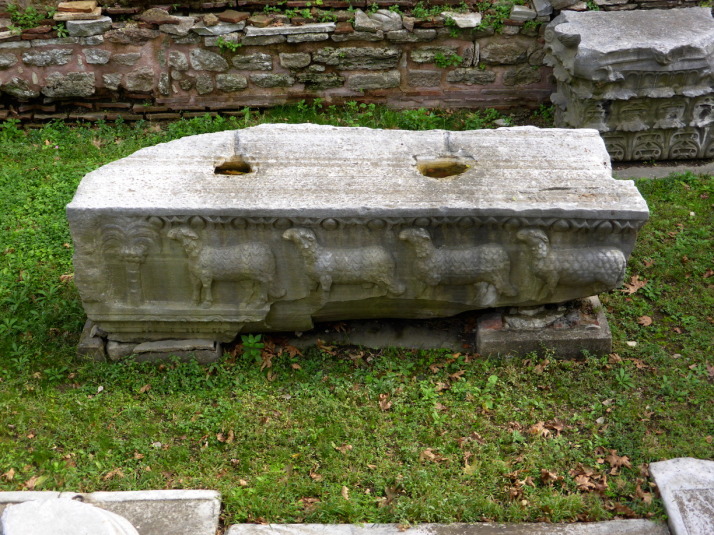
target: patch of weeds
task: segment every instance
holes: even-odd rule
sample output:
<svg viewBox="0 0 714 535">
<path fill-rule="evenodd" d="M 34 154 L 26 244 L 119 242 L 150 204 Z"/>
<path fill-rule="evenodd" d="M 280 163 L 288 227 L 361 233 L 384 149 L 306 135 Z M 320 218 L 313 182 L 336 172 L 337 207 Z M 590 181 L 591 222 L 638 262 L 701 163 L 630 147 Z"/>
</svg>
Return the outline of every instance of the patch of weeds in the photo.
<svg viewBox="0 0 714 535">
<path fill-rule="evenodd" d="M 220 50 L 226 52 L 236 52 L 241 46 L 242 48 L 242 43 L 236 41 L 232 41 L 227 39 L 222 36 L 219 36 L 216 42 L 217 45 Z"/>
<path fill-rule="evenodd" d="M 446 55 L 440 52 L 434 53 L 434 62 L 438 67 L 442 68 L 446 68 L 458 66 L 462 64 L 463 59 L 460 55 L 453 53 Z"/>
</svg>

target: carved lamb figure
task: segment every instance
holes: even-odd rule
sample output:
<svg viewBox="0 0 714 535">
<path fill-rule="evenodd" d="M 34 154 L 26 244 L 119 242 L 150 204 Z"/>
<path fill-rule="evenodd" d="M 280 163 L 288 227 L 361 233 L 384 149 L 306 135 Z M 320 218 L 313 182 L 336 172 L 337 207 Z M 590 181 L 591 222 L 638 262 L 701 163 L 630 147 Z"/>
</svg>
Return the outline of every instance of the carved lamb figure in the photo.
<svg viewBox="0 0 714 535">
<path fill-rule="evenodd" d="M 418 279 L 429 286 L 446 285 L 466 285 L 484 282 L 489 283 L 495 287 L 499 293 L 514 297 L 518 292 L 509 281 L 510 271 L 510 260 L 504 248 L 496 244 L 487 244 L 466 248 L 444 247 L 436 248 L 433 244 L 429 232 L 422 228 L 410 228 L 402 231 L 399 235 L 400 239 L 410 244 L 414 250 L 417 258 L 415 269 Z"/>
<path fill-rule="evenodd" d="M 528 246 L 533 274 L 544 283 L 537 299 L 543 299 L 553 294 L 559 284 L 565 286 L 584 286 L 595 284 L 597 291 L 604 291 L 620 286 L 624 280 L 626 261 L 624 253 L 616 247 L 598 247 L 553 249 L 550 245 L 549 238 L 543 230 L 535 228 L 528 228 L 517 231 L 516 239 L 523 242 Z"/>
<path fill-rule="evenodd" d="M 252 281 L 260 285 L 261 291 L 259 298 L 264 303 L 268 297 L 275 299 L 284 296 L 286 291 L 276 283 L 276 267 L 274 255 L 268 247 L 262 243 L 252 242 L 226 247 L 219 247 L 202 244 L 197 234 L 191 229 L 179 227 L 169 230 L 167 236 L 180 242 L 188 257 L 188 268 L 191 279 L 194 302 L 208 308 L 213 304 L 212 286 L 213 280 L 226 281 Z"/>
<path fill-rule="evenodd" d="M 328 293 L 333 283 L 342 284 L 364 284 L 375 285 L 394 295 L 400 295 L 405 291 L 405 287 L 395 279 L 395 263 L 390 253 L 381 246 L 367 246 L 355 248 L 330 248 L 324 247 L 319 244 L 313 231 L 305 228 L 290 228 L 283 233 L 283 239 L 296 243 L 303 258 L 308 278 L 316 283 L 324 293 Z"/>
</svg>

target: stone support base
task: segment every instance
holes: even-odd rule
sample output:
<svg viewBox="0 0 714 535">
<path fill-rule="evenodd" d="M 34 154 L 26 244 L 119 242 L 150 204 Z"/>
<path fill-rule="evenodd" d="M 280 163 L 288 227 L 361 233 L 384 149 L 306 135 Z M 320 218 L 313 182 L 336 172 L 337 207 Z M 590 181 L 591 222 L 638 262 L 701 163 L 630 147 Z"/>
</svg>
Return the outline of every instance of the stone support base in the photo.
<svg viewBox="0 0 714 535">
<path fill-rule="evenodd" d="M 521 356 L 531 352 L 553 351 L 559 357 L 579 357 L 586 351 L 591 354 L 600 355 L 610 353 L 612 345 L 611 331 L 598 298 L 594 296 L 558 305 L 547 305 L 535 307 L 524 307 L 498 310 L 481 315 L 477 323 L 476 336 L 476 351 L 482 355 Z"/>
</svg>

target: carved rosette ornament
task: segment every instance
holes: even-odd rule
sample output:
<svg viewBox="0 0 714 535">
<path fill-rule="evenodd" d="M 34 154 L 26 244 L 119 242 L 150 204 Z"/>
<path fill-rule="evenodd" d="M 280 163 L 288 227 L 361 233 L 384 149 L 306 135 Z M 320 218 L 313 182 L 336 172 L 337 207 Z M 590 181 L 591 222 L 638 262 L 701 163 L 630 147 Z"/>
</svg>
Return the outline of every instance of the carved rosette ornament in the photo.
<svg viewBox="0 0 714 535">
<path fill-rule="evenodd" d="M 76 252 L 77 281 L 87 314 L 111 339 L 130 342 L 171 338 L 205 338 L 227 342 L 243 331 L 307 330 L 315 321 L 383 317 L 422 318 L 453 315 L 468 310 L 566 301 L 619 286 L 638 230 L 648 217 L 646 205 L 631 183 L 612 180 L 603 141 L 591 131 L 504 129 L 488 132 L 398 132 L 305 125 L 268 125 L 239 131 L 196 136 L 144 150 L 87 175 L 68 211 Z M 510 145 L 518 159 L 500 158 L 498 152 Z M 242 175 L 222 173 L 240 159 Z M 176 155 L 193 152 L 190 170 Z M 142 185 L 149 189 L 140 195 L 126 194 Z M 122 189 L 123 197 L 103 194 Z M 502 186 L 496 190 L 489 185 L 495 180 Z"/>
</svg>

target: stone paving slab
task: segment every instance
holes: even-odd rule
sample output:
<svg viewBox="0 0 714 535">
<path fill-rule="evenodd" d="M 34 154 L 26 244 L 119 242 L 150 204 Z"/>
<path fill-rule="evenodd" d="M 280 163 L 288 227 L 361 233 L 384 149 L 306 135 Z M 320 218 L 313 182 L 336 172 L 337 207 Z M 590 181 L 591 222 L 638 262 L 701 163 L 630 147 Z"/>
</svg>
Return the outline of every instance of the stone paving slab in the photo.
<svg viewBox="0 0 714 535">
<path fill-rule="evenodd" d="M 23 503 L 35 500 L 46 500 L 61 499 L 76 500 L 96 506 L 126 518 L 136 529 L 140 535 L 215 535 L 218 525 L 221 501 L 219 492 L 210 490 L 152 490 L 150 491 L 97 492 L 85 494 L 70 492 L 37 491 L 17 492 L 0 492 L 0 514 L 8 505 Z"/>
<path fill-rule="evenodd" d="M 536 523 L 512 524 L 480 523 L 476 524 L 420 524 L 407 529 L 396 524 L 365 524 L 361 525 L 345 524 L 272 524 L 266 525 L 242 524 L 230 526 L 225 535 L 401 535 L 405 534 L 412 535 L 670 535 L 666 525 L 646 520 L 615 520 L 606 522 L 590 523 L 556 524 Z"/>
<path fill-rule="evenodd" d="M 673 535 L 712 535 L 714 531 L 714 461 L 689 458 L 679 458 L 666 461 L 651 463 L 648 468 L 658 487 L 668 515 L 670 528 Z"/>
</svg>

